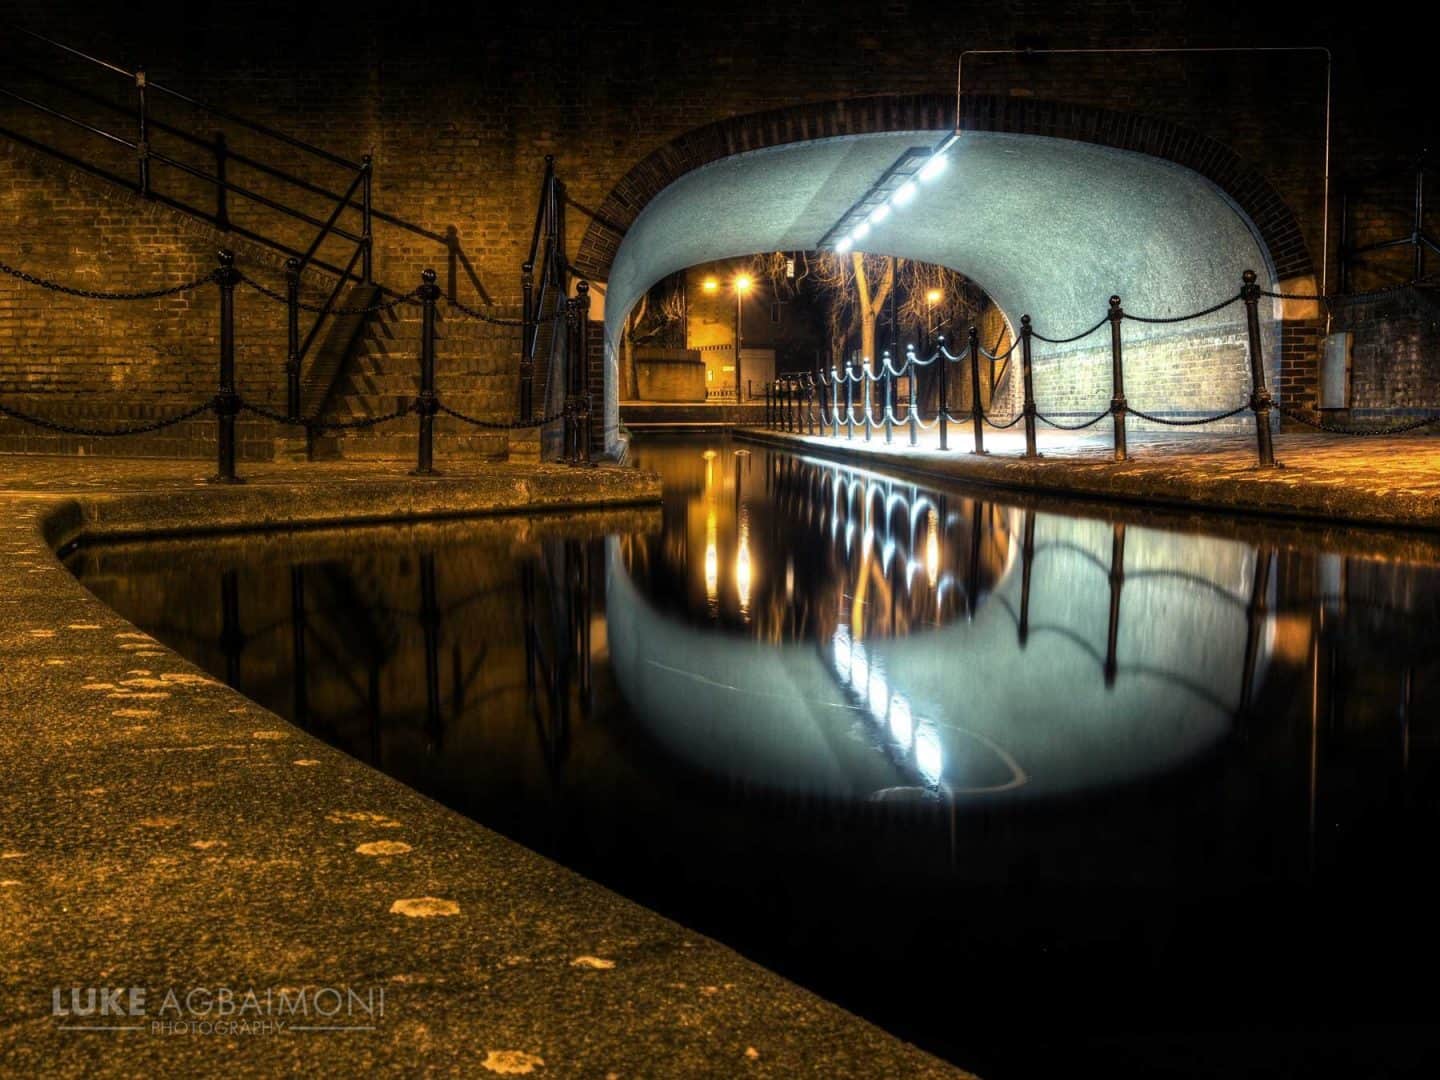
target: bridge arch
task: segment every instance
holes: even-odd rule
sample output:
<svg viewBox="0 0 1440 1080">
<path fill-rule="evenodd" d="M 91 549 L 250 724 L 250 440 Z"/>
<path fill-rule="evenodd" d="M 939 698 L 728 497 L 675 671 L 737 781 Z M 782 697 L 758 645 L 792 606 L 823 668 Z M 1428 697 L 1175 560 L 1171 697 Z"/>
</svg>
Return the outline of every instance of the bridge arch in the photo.
<svg viewBox="0 0 1440 1080">
<path fill-rule="evenodd" d="M 946 264 L 976 280 L 1012 322 L 1030 312 L 1040 333 L 1063 338 L 1097 322 L 1112 291 L 1122 294 L 1128 310 L 1156 317 L 1196 311 L 1237 290 L 1240 270 L 1253 267 L 1270 286 L 1312 277 L 1312 261 L 1293 213 L 1267 180 L 1223 145 L 1163 120 L 1035 100 L 968 97 L 951 167 L 913 205 L 867 239 L 866 250 Z M 722 121 L 681 136 L 638 163 L 604 200 L 582 238 L 574 264 L 581 273 L 606 283 L 606 428 L 613 431 L 618 413 L 617 339 L 630 307 L 656 280 L 693 264 L 759 251 L 810 248 L 906 149 L 937 144 L 954 126 L 953 97 L 916 95 L 806 105 Z M 1231 407 L 1245 375 L 1243 320 L 1239 306 L 1182 326 L 1126 324 L 1127 356 L 1134 356 L 1132 400 L 1142 409 L 1192 415 Z M 1100 336 L 1037 357 L 1037 394 L 1043 410 L 1058 417 L 1094 411 L 1108 401 L 1108 370 Z M 1280 332 L 1267 303 L 1268 366 L 1278 368 Z M 1225 386 L 1225 401 L 1207 399 Z"/>
</svg>

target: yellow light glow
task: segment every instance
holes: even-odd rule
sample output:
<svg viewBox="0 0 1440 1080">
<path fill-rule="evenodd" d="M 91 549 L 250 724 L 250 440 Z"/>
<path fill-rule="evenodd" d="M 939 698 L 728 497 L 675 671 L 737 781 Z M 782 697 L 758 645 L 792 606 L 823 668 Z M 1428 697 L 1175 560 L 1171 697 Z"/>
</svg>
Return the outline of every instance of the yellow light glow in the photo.
<svg viewBox="0 0 1440 1080">
<path fill-rule="evenodd" d="M 712 293 L 718 289 L 719 285 L 718 281 L 713 277 L 707 277 L 702 284 L 703 292 Z"/>
<path fill-rule="evenodd" d="M 741 615 L 748 620 L 753 571 L 748 538 L 748 523 L 742 516 L 735 570 L 737 591 Z"/>
<path fill-rule="evenodd" d="M 743 293 L 749 290 L 753 283 L 752 278 L 745 274 L 738 274 L 734 280 L 734 287 L 738 292 Z"/>
<path fill-rule="evenodd" d="M 718 577 L 717 516 L 712 508 L 707 514 L 706 525 L 706 543 L 704 564 L 705 586 L 708 601 L 713 605 L 718 597 Z"/>
<path fill-rule="evenodd" d="M 927 302 L 932 305 L 940 302 L 943 295 L 939 289 L 932 289 L 927 292 L 926 297 Z"/>
</svg>

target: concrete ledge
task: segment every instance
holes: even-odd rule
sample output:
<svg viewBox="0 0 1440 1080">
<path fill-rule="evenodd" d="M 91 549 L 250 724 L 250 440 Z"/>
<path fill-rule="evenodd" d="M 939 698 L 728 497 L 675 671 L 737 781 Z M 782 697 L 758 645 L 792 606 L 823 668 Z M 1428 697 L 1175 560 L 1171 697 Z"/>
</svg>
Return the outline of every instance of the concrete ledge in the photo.
<svg viewBox="0 0 1440 1080">
<path fill-rule="evenodd" d="M 0 743 L 8 779 L 0 794 L 0 1071 L 16 1075 L 275 1075 L 283 1073 L 586 1076 L 955 1076 L 956 1071 L 736 955 L 500 837 L 303 733 L 193 667 L 103 606 L 61 567 L 53 548 L 79 539 L 477 513 L 655 503 L 657 481 L 634 471 L 501 468 L 421 483 L 351 467 L 271 469 L 240 488 L 216 488 L 151 463 L 50 462 L 45 469 L 0 458 L 0 659 Z M 370 1031 L 162 1036 L 149 1030 L 168 988 L 335 988 L 384 989 L 384 1012 Z M 52 992 L 73 987 L 145 987 L 147 1014 L 139 1031 L 62 1031 L 60 1025 L 136 1021 L 52 1016 Z M 466 525 L 518 539 L 581 520 L 604 530 L 603 517 L 552 514 Z M 623 528 L 656 510 L 629 509 Z"/>
<path fill-rule="evenodd" d="M 905 429 L 897 428 L 894 444 L 886 446 L 882 436 L 866 441 L 747 428 L 735 433 L 745 440 L 938 480 L 986 485 L 1011 490 L 1161 506 L 1378 526 L 1440 530 L 1440 441 L 1423 437 L 1363 439 L 1301 434 L 1276 435 L 1276 457 L 1283 469 L 1257 469 L 1252 437 L 1199 435 L 1188 438 L 1149 438 L 1131 433 L 1129 461 L 1112 462 L 1108 442 L 1098 438 L 1042 440 L 1040 459 L 1025 459 L 1013 433 L 987 434 L 987 444 L 996 450 L 981 457 L 967 451 L 972 444 L 969 427 L 951 427 L 949 452 L 930 446 L 910 447 Z"/>
</svg>

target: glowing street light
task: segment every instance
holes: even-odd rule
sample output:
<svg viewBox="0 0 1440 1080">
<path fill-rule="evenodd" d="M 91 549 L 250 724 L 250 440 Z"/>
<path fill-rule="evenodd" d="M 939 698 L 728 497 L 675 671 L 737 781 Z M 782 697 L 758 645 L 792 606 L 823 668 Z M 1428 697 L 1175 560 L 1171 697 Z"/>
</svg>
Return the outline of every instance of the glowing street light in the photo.
<svg viewBox="0 0 1440 1080">
<path fill-rule="evenodd" d="M 719 286 L 718 280 L 713 277 L 706 277 L 702 284 L 703 291 L 707 293 L 714 293 L 718 290 Z"/>
</svg>

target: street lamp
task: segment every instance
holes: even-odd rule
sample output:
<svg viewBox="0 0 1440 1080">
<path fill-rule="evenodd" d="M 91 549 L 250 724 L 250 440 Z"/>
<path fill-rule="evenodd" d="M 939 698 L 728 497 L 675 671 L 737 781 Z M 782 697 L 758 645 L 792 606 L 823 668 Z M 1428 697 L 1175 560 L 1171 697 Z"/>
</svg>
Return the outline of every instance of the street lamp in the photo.
<svg viewBox="0 0 1440 1080">
<path fill-rule="evenodd" d="M 753 280 L 748 274 L 738 273 L 733 280 L 733 285 L 736 301 L 735 352 L 735 374 L 736 401 L 738 405 L 743 402 L 742 389 L 743 385 L 742 374 L 743 313 L 742 308 L 743 298 L 753 285 Z"/>
<path fill-rule="evenodd" d="M 933 348 L 933 340 L 935 327 L 934 323 L 933 308 L 943 297 L 942 290 L 935 288 L 928 290 L 925 297 L 927 305 L 926 342 L 925 346 L 927 350 Z"/>
</svg>

